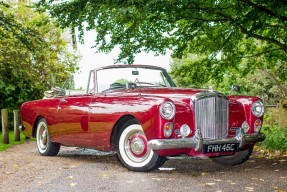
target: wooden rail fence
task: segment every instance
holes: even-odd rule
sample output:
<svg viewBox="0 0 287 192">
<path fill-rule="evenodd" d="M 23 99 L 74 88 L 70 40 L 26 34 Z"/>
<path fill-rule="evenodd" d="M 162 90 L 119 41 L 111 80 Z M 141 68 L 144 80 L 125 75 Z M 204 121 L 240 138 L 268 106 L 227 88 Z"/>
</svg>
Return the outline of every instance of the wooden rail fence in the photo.
<svg viewBox="0 0 287 192">
<path fill-rule="evenodd" d="M 3 144 L 9 144 L 9 124 L 8 115 L 8 111 L 7 109 L 3 109 L 1 110 L 2 130 L 2 140 Z M 13 110 L 14 122 L 13 120 L 14 130 L 14 141 L 20 141 L 20 132 L 18 128 L 20 123 L 20 117 L 19 110 Z"/>
</svg>

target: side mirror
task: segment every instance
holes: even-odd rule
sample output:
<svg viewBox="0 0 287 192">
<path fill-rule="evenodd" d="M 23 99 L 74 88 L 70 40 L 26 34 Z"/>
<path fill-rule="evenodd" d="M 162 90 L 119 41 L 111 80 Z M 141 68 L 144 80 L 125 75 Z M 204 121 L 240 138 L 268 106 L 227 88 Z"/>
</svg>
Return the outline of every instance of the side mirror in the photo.
<svg viewBox="0 0 287 192">
<path fill-rule="evenodd" d="M 235 92 L 239 92 L 240 90 L 240 86 L 238 85 L 232 85 L 231 87 L 231 91 Z"/>
</svg>

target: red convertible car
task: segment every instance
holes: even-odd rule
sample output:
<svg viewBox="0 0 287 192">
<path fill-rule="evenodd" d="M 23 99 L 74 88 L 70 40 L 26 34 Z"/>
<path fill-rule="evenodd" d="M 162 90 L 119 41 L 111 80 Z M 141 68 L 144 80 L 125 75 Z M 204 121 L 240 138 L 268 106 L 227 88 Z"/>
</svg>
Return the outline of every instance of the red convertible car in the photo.
<svg viewBox="0 0 287 192">
<path fill-rule="evenodd" d="M 105 151 L 115 151 L 121 164 L 132 171 L 151 171 L 163 165 L 167 156 L 185 155 L 199 157 L 210 157 L 214 162 L 226 165 L 236 165 L 247 161 L 252 151 L 255 143 L 265 140 L 265 135 L 260 132 L 263 120 L 264 106 L 260 98 L 248 96 L 229 96 L 210 90 L 183 88 L 177 88 L 165 69 L 159 67 L 143 65 L 112 65 L 91 70 L 89 74 L 87 89 L 85 93 L 73 95 L 71 91 L 66 91 L 59 88 L 46 92 L 44 99 L 22 103 L 21 109 L 21 124 L 20 128 L 26 136 L 36 138 L 39 154 L 45 156 L 53 156 L 58 154 L 61 145 L 66 146 L 74 146 Z"/>
</svg>

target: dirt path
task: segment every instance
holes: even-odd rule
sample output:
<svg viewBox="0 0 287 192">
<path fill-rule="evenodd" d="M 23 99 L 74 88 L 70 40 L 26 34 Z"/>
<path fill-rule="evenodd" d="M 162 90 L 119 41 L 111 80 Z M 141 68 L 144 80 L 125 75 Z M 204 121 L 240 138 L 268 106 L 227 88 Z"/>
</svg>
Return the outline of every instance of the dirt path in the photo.
<svg viewBox="0 0 287 192">
<path fill-rule="evenodd" d="M 19 191 L 75 191 L 126 191 L 135 191 L 139 192 L 144 191 L 194 191 L 198 192 L 203 191 L 221 192 L 238 191 L 253 191 L 268 192 L 272 191 L 283 192 L 287 192 L 287 155 L 277 159 L 257 158 L 256 152 L 247 163 L 237 166 L 231 167 L 227 167 L 215 164 L 208 159 L 196 159 L 188 158 L 168 160 L 160 170 L 148 173 L 137 173 L 129 171 L 121 166 L 114 154 L 105 154 L 91 150 L 62 147 L 58 156 L 54 157 L 43 157 L 38 154 L 35 142 L 27 142 L 23 144 L 14 146 L 4 152 L 0 152 L 0 191 L 6 192 Z"/>
</svg>

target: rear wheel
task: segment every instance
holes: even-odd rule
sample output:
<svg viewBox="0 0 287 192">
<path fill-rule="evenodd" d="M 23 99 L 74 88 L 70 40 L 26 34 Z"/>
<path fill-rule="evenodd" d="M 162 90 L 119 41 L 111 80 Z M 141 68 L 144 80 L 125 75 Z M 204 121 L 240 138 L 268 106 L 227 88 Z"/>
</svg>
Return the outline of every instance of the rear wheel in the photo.
<svg viewBox="0 0 287 192">
<path fill-rule="evenodd" d="M 224 165 L 232 166 L 236 165 L 241 164 L 248 160 L 253 150 L 252 150 L 253 148 L 248 150 L 236 152 L 234 155 L 228 156 L 214 157 L 210 158 L 216 163 Z"/>
<path fill-rule="evenodd" d="M 49 133 L 48 128 L 47 121 L 46 123 L 45 119 L 42 119 L 38 122 L 36 134 L 37 146 L 40 155 L 45 156 L 53 156 L 57 155 L 60 149 L 60 144 L 54 143 L 50 141 Z"/>
<path fill-rule="evenodd" d="M 116 146 L 117 154 L 118 158 L 122 165 L 129 169 L 133 171 L 144 172 L 150 171 L 156 169 L 164 163 L 165 157 L 160 156 L 152 151 L 148 146 L 148 142 L 142 128 L 134 118 L 125 123 L 121 128 L 117 137 Z"/>
</svg>

